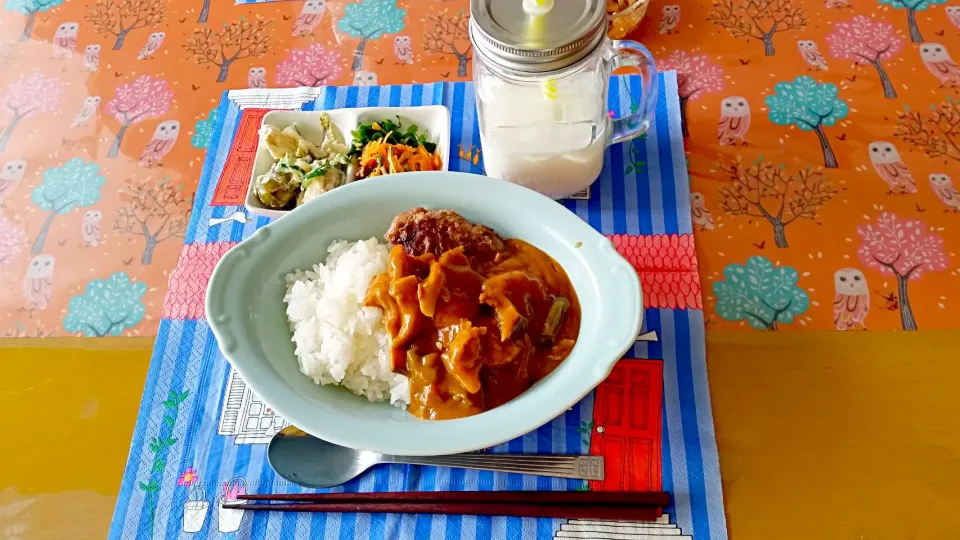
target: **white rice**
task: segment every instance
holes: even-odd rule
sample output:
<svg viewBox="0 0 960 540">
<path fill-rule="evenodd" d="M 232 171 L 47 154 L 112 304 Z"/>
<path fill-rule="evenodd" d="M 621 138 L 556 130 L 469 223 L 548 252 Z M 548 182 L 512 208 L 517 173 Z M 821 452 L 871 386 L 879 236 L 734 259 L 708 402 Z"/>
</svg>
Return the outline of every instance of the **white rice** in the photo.
<svg viewBox="0 0 960 540">
<path fill-rule="evenodd" d="M 373 278 L 388 268 L 389 246 L 372 238 L 366 241 L 352 242 L 337 240 L 329 248 L 325 263 L 315 265 L 312 270 L 297 271 L 286 276 L 287 290 L 284 300 L 287 304 L 287 315 L 293 335 L 300 371 L 322 385 L 340 385 L 374 402 L 389 401 L 400 408 L 409 404 L 409 387 L 407 378 L 390 370 L 390 338 L 383 321 L 381 309 L 362 306 L 368 288 Z"/>
</svg>

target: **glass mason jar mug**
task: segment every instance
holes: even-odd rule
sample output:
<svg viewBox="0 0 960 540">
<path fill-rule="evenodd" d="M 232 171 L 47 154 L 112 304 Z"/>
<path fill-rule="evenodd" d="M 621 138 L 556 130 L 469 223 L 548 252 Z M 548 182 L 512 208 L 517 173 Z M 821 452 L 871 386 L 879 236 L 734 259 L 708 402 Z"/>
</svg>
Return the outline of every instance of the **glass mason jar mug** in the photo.
<svg viewBox="0 0 960 540">
<path fill-rule="evenodd" d="M 633 139 L 646 131 L 651 122 L 656 99 L 657 81 L 655 64 L 649 51 L 636 42 L 606 39 L 607 22 L 604 2 L 599 0 L 565 0 L 556 6 L 549 0 L 472 0 L 470 33 L 474 46 L 474 83 L 486 175 L 522 184 L 557 199 L 583 190 L 600 175 L 606 146 Z M 641 91 L 638 96 L 618 94 L 618 105 L 631 113 L 621 118 L 614 118 L 607 105 L 610 76 L 616 68 L 634 66 L 641 74 Z"/>
</svg>

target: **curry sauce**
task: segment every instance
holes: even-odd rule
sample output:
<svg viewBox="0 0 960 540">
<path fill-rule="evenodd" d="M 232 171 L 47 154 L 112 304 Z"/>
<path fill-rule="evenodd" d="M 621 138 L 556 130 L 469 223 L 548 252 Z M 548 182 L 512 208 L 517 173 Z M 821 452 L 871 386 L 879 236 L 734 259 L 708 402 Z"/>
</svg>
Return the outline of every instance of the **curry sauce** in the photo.
<svg viewBox="0 0 960 540">
<path fill-rule="evenodd" d="M 400 244 L 391 250 L 388 270 L 375 278 L 368 290 L 364 305 L 382 308 L 386 327 L 392 339 L 391 359 L 393 371 L 407 376 L 410 382 L 411 414 L 423 419 L 449 419 L 474 415 L 510 401 L 551 372 L 567 357 L 576 341 L 580 325 L 580 306 L 573 288 L 563 269 L 546 253 L 521 240 L 511 239 L 503 242 L 498 251 L 468 254 L 462 245 L 441 253 L 408 254 Z"/>
</svg>

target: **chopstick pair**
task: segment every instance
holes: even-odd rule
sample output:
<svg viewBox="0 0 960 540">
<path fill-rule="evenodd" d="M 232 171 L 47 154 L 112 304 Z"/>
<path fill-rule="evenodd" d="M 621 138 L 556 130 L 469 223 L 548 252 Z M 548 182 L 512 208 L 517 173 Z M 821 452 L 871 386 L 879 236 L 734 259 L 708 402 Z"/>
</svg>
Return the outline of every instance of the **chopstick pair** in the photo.
<svg viewBox="0 0 960 540">
<path fill-rule="evenodd" d="M 267 504 L 251 504 L 239 503 L 225 504 L 224 508 L 251 510 L 313 512 L 335 512 L 474 515 L 639 521 L 652 521 L 660 517 L 663 508 L 670 504 L 669 494 L 662 492 L 547 492 L 525 491 L 475 491 L 471 492 L 414 492 L 242 495 L 238 499 L 245 501 L 265 501 Z"/>
</svg>

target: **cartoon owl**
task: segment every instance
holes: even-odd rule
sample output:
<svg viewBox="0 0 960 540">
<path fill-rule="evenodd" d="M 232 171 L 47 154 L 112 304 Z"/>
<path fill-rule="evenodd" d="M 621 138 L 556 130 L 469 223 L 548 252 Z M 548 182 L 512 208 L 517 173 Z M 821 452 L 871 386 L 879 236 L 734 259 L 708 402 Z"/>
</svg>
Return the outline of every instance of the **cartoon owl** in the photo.
<svg viewBox="0 0 960 540">
<path fill-rule="evenodd" d="M 691 206 L 692 222 L 702 230 L 714 230 L 713 218 L 711 213 L 707 208 L 703 196 L 698 192 L 691 192 Z"/>
<path fill-rule="evenodd" d="M 60 25 L 56 31 L 53 40 L 54 58 L 67 59 L 72 58 L 73 53 L 76 49 L 79 24 L 75 22 L 65 22 Z"/>
<path fill-rule="evenodd" d="M 102 213 L 97 210 L 92 210 L 85 213 L 81 227 L 81 237 L 86 247 L 95 247 L 99 245 L 100 241 L 100 224 L 102 217 Z"/>
<path fill-rule="evenodd" d="M 267 88 L 266 77 L 266 71 L 265 67 L 252 67 L 248 72 L 248 88 Z"/>
<path fill-rule="evenodd" d="M 376 86 L 378 83 L 378 78 L 376 73 L 370 71 L 358 70 L 355 74 L 353 82 L 354 86 Z"/>
<path fill-rule="evenodd" d="M 672 33 L 679 23 L 680 15 L 680 5 L 665 5 L 662 10 L 662 14 L 659 25 L 659 34 L 665 34 Z"/>
<path fill-rule="evenodd" d="M 26 171 L 26 161 L 22 159 L 15 159 L 5 163 L 0 171 L 0 202 L 2 202 L 16 187 L 22 179 Z"/>
<path fill-rule="evenodd" d="M 47 308 L 52 294 L 53 276 L 55 260 L 52 255 L 39 254 L 35 256 L 28 265 L 23 284 L 23 293 L 28 309 L 35 310 L 43 310 Z"/>
<path fill-rule="evenodd" d="M 960 211 L 960 195 L 957 190 L 952 184 L 952 180 L 947 174 L 941 173 L 929 174 L 929 180 L 934 192 L 943 204 L 948 207 L 945 211 L 952 210 L 954 213 Z"/>
<path fill-rule="evenodd" d="M 929 43 L 921 43 L 920 49 L 921 57 L 924 64 L 931 73 L 940 80 L 942 86 L 960 86 L 960 68 L 952 59 L 943 45 L 936 43 Z"/>
<path fill-rule="evenodd" d="M 916 182 L 902 160 L 896 146 L 891 143 L 883 141 L 875 141 L 869 144 L 869 155 L 874 168 L 878 174 L 890 187 L 889 193 L 917 193 Z"/>
<path fill-rule="evenodd" d="M 71 124 L 71 127 L 78 127 L 86 124 L 89 120 L 95 116 L 101 101 L 100 96 L 89 96 L 84 101 L 79 111 L 75 116 Z"/>
<path fill-rule="evenodd" d="M 721 114 L 718 126 L 718 138 L 721 146 L 726 145 L 735 145 L 737 141 L 746 144 L 745 136 L 750 126 L 751 120 L 751 113 L 749 105 L 745 98 L 737 96 L 731 96 L 724 99 L 721 103 Z"/>
<path fill-rule="evenodd" d="M 960 6 L 948 6 L 944 9 L 948 18 L 956 27 L 960 28 Z"/>
<path fill-rule="evenodd" d="M 828 66 L 824 57 L 819 51 L 816 42 L 809 40 L 800 40 L 798 43 L 798 50 L 803 58 L 813 69 L 820 70 L 827 70 Z"/>
<path fill-rule="evenodd" d="M 137 57 L 138 60 L 142 60 L 152 56 L 158 51 L 165 37 L 165 32 L 155 32 L 150 34 L 145 44 L 139 53 Z"/>
<path fill-rule="evenodd" d="M 156 165 L 161 165 L 160 160 L 171 151 L 177 140 L 179 133 L 179 121 L 173 120 L 169 120 L 160 123 L 157 127 L 152 138 L 147 144 L 142 153 L 140 158 L 139 165 L 143 167 L 152 167 Z"/>
<path fill-rule="evenodd" d="M 834 273 L 835 291 L 834 304 L 833 309 L 835 326 L 837 330 L 851 330 L 857 325 L 865 329 L 865 320 L 869 311 L 870 303 L 869 291 L 865 277 L 859 269 L 853 268 L 842 268 Z"/>
<path fill-rule="evenodd" d="M 86 46 L 84 50 L 84 70 L 92 72 L 99 70 L 99 59 L 101 47 L 99 44 L 92 44 Z"/>
<path fill-rule="evenodd" d="M 395 55 L 397 59 L 397 65 L 408 64 L 413 64 L 414 62 L 411 39 L 409 36 L 398 36 L 394 38 L 394 44 L 393 46 Z"/>
<path fill-rule="evenodd" d="M 325 11 L 326 0 L 307 0 L 304 4 L 302 9 L 295 21 L 293 31 L 293 36 L 304 36 L 312 33 L 313 29 L 319 24 Z"/>
</svg>

